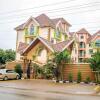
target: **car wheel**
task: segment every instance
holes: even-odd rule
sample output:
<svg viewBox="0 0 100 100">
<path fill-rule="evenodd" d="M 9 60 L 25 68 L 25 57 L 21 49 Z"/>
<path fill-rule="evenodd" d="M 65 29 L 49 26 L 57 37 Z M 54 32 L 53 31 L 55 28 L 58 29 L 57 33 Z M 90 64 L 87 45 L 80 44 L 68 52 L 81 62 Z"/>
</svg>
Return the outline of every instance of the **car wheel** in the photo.
<svg viewBox="0 0 100 100">
<path fill-rule="evenodd" d="M 3 80 L 5 81 L 9 79 L 8 78 L 6 75 Z"/>
<path fill-rule="evenodd" d="M 18 74 L 16 77 L 16 80 L 20 79 L 19 78 Z"/>
</svg>

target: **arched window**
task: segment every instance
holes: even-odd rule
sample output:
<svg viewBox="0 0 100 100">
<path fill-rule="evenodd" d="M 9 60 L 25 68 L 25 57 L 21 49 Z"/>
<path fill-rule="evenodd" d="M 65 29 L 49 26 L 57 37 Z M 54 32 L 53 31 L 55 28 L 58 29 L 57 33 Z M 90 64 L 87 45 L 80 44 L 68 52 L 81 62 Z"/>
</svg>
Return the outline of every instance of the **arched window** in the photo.
<svg viewBox="0 0 100 100">
<path fill-rule="evenodd" d="M 33 35 L 34 33 L 34 28 L 33 23 L 30 27 L 30 35 Z"/>
</svg>

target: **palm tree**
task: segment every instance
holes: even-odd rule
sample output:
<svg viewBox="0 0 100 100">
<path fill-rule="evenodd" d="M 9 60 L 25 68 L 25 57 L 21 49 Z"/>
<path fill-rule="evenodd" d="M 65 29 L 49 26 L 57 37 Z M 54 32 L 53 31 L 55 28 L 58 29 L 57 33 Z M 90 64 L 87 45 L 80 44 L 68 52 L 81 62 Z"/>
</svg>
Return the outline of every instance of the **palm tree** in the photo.
<svg viewBox="0 0 100 100">
<path fill-rule="evenodd" d="M 96 82 L 99 82 L 100 80 L 100 51 L 98 51 L 91 56 L 93 57 L 89 59 L 90 66 L 91 68 L 95 73 Z"/>
<path fill-rule="evenodd" d="M 61 52 L 55 52 L 54 55 L 54 60 L 57 65 L 58 69 L 59 69 L 60 73 L 61 80 L 63 80 L 63 73 L 64 63 L 68 63 L 70 60 L 70 52 L 69 54 L 68 50 L 65 50 Z"/>
</svg>

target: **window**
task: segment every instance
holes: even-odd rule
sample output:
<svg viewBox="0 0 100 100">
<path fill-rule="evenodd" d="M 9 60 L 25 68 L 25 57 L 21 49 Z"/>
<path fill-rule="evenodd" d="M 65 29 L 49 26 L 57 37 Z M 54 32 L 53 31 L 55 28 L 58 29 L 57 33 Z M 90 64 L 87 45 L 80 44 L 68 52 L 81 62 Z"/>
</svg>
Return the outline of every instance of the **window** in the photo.
<svg viewBox="0 0 100 100">
<path fill-rule="evenodd" d="M 91 47 L 91 43 L 89 43 L 89 47 Z"/>
<path fill-rule="evenodd" d="M 80 52 L 80 57 L 86 56 L 85 55 L 86 52 L 82 50 L 80 50 L 79 54 Z"/>
<path fill-rule="evenodd" d="M 95 45 L 96 47 L 100 47 L 100 39 L 98 39 L 97 41 L 96 39 Z"/>
<path fill-rule="evenodd" d="M 85 43 L 84 42 L 80 42 L 80 48 L 85 48 Z"/>
<path fill-rule="evenodd" d="M 93 54 L 93 50 L 91 48 L 89 51 L 89 54 Z"/>
<path fill-rule="evenodd" d="M 25 28 L 25 35 L 28 35 L 28 28 Z"/>
<path fill-rule="evenodd" d="M 85 36 L 80 36 L 81 39 L 85 38 L 83 37 Z"/>
<path fill-rule="evenodd" d="M 82 63 L 83 61 L 83 59 L 81 58 L 79 58 L 79 63 Z"/>
<path fill-rule="evenodd" d="M 59 37 L 60 37 L 60 31 L 58 27 L 56 31 L 56 36 Z"/>
<path fill-rule="evenodd" d="M 30 27 L 30 35 L 33 35 L 34 33 L 34 28 L 33 23 Z"/>
<path fill-rule="evenodd" d="M 51 39 L 51 43 L 54 43 L 54 39 L 52 37 Z"/>
<path fill-rule="evenodd" d="M 12 70 L 6 70 L 7 73 L 16 73 Z"/>
</svg>

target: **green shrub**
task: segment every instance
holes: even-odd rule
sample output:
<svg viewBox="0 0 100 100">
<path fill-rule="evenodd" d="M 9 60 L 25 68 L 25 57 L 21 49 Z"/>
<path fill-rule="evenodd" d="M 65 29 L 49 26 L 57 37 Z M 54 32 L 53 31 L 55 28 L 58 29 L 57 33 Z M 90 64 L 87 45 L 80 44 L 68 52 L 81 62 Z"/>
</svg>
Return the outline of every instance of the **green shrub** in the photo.
<svg viewBox="0 0 100 100">
<path fill-rule="evenodd" d="M 77 75 L 77 83 L 80 83 L 82 80 L 82 76 L 80 70 Z"/>
<path fill-rule="evenodd" d="M 72 73 L 69 73 L 68 78 L 69 82 L 73 82 L 73 77 Z"/>
<path fill-rule="evenodd" d="M 85 82 L 85 83 L 89 83 L 91 81 L 89 76 L 87 76 Z"/>
<path fill-rule="evenodd" d="M 16 73 L 18 73 L 20 76 L 20 80 L 22 76 L 22 74 L 23 72 L 20 64 L 16 64 L 15 69 L 14 69 Z"/>
</svg>

